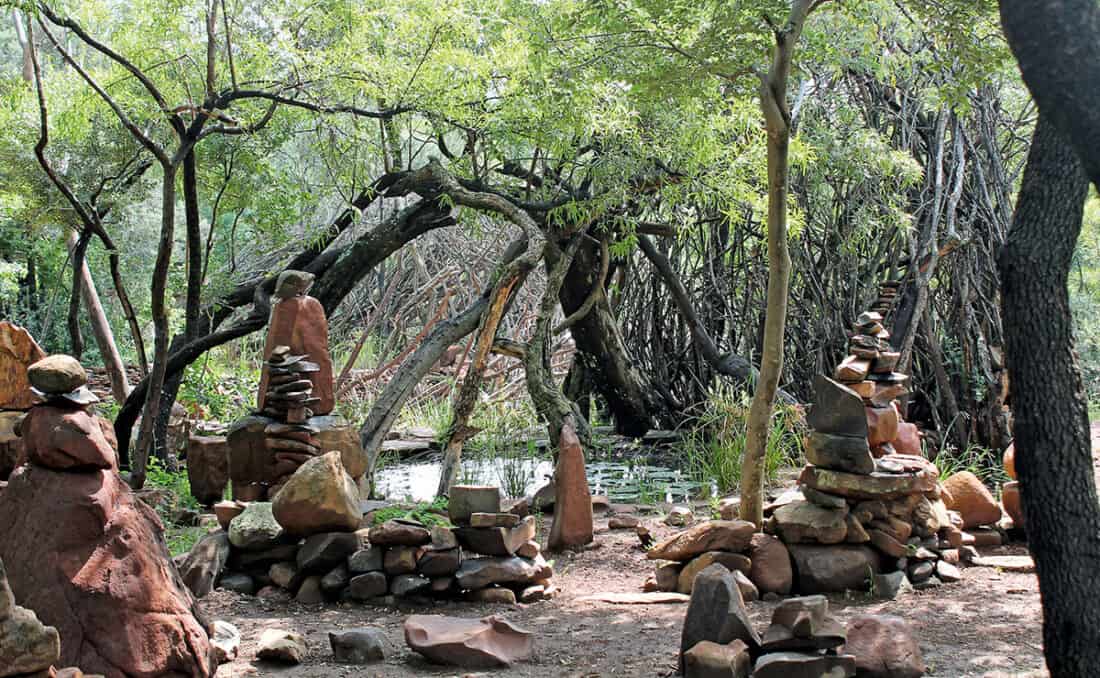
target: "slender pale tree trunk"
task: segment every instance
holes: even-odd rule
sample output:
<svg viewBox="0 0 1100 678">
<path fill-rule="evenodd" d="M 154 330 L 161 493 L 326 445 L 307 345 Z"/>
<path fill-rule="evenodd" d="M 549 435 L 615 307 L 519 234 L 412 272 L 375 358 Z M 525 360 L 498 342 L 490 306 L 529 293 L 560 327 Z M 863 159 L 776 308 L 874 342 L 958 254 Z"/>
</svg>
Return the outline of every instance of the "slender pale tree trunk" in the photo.
<svg viewBox="0 0 1100 678">
<path fill-rule="evenodd" d="M 765 478 L 765 457 L 771 418 L 784 360 L 784 338 L 791 264 L 787 241 L 788 229 L 787 211 L 791 114 L 787 98 L 788 81 L 794 52 L 807 16 L 815 4 L 809 0 L 795 0 L 786 25 L 776 29 L 771 68 L 762 78 L 760 96 L 767 134 L 768 205 L 768 255 L 769 275 L 761 365 L 748 418 L 746 442 L 742 470 L 740 517 L 761 527 L 763 523 L 763 489 Z"/>
<path fill-rule="evenodd" d="M 82 277 L 81 294 L 84 305 L 87 311 L 93 335 L 109 376 L 114 399 L 121 405 L 129 394 L 130 388 L 126 374 L 125 367 L 118 350 L 112 329 L 109 323 L 87 264 L 84 262 L 79 273 Z M 79 241 L 75 232 L 71 232 L 66 242 L 71 254 Z"/>
</svg>

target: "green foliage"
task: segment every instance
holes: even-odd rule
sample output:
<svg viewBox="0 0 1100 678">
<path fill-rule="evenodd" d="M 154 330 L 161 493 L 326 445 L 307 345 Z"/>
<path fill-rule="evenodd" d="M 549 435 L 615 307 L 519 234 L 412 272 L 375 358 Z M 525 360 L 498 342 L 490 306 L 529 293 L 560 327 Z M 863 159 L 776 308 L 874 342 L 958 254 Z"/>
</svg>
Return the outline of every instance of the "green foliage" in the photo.
<svg viewBox="0 0 1100 678">
<path fill-rule="evenodd" d="M 452 527 L 447 515 L 448 502 L 446 497 L 440 497 L 431 502 L 423 502 L 410 505 L 397 505 L 384 508 L 377 511 L 373 514 L 372 525 L 379 525 L 390 520 L 411 520 L 421 523 L 430 528 L 435 526 Z"/>
<path fill-rule="evenodd" d="M 256 361 L 229 358 L 223 350 L 210 352 L 202 361 L 194 363 L 187 368 L 179 393 L 179 401 L 193 417 L 224 422 L 231 422 L 247 414 L 255 405 L 255 395 L 260 377 L 259 366 Z"/>
<path fill-rule="evenodd" d="M 737 489 L 740 484 L 746 437 L 748 412 L 751 404 L 751 395 L 719 384 L 711 390 L 711 397 L 702 406 L 702 412 L 695 417 L 685 438 L 682 449 L 688 473 L 697 481 L 706 484 L 714 483 L 721 494 Z M 802 461 L 802 440 L 804 429 L 801 413 L 795 408 L 787 406 L 777 406 L 772 417 L 765 454 L 765 478 L 770 482 L 775 480 L 780 469 L 797 465 Z"/>
<path fill-rule="evenodd" d="M 201 526 L 183 525 L 176 522 L 179 511 L 183 508 L 199 511 L 201 507 L 191 494 L 188 476 L 185 471 L 169 471 L 158 458 L 152 457 L 149 461 L 147 472 L 147 487 L 164 489 L 168 491 L 170 500 L 156 505 L 157 512 L 165 528 L 165 538 L 171 555 L 175 556 L 189 551 L 196 541 L 204 535 L 206 530 Z"/>
<path fill-rule="evenodd" d="M 1001 453 L 978 445 L 970 445 L 961 450 L 953 448 L 942 449 L 933 461 L 939 471 L 941 481 L 959 472 L 969 471 L 979 478 L 988 486 L 998 488 L 1005 482 L 1011 480 L 1004 469 Z"/>
</svg>

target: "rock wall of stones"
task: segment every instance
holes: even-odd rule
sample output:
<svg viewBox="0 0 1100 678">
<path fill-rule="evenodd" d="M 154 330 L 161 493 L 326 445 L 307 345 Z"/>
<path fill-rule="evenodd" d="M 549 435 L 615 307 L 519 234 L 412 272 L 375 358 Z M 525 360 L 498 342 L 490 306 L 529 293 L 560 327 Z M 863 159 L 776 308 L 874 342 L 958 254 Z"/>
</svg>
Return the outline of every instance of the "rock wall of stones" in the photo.
<svg viewBox="0 0 1100 678">
<path fill-rule="evenodd" d="M 223 529 L 209 534 L 176 561 L 185 580 L 197 597 L 207 595 L 215 586 L 265 598 L 291 598 L 306 604 L 340 600 L 392 606 L 400 598 L 427 601 L 433 598 L 457 598 L 506 604 L 552 597 L 552 569 L 540 552 L 534 518 L 501 511 L 500 491 L 494 487 L 457 486 L 452 489 L 448 516 L 453 527 L 429 526 L 410 520 L 390 520 L 374 525 L 375 502 L 361 502 L 336 452 L 303 464 L 271 502 L 221 502 L 214 508 Z"/>
</svg>

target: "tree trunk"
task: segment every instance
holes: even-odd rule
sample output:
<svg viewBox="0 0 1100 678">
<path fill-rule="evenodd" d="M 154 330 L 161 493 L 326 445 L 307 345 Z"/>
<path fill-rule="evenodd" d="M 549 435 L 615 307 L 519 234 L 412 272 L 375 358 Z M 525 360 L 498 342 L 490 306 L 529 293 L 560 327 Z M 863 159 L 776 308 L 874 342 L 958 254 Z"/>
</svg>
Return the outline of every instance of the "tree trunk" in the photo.
<svg viewBox="0 0 1100 678">
<path fill-rule="evenodd" d="M 120 405 L 125 402 L 130 390 L 124 364 L 119 353 L 112 330 L 101 302 L 89 269 L 85 263 L 81 268 L 81 294 L 88 314 L 93 335 L 109 377 L 113 397 Z M 75 249 L 79 237 L 72 231 L 67 240 L 67 245 L 71 253 Z"/>
<path fill-rule="evenodd" d="M 653 389 L 644 376 L 633 364 L 606 294 L 602 294 L 589 312 L 569 328 L 578 350 L 578 359 L 582 361 L 593 386 L 605 400 L 612 414 L 616 429 L 621 434 L 641 437 L 651 428 L 655 416 L 661 409 Z M 588 299 L 600 269 L 600 247 L 597 242 L 589 241 L 581 245 L 561 287 L 559 298 L 563 312 L 568 316 L 576 312 Z M 547 258 L 548 269 L 552 269 L 561 250 L 555 249 Z"/>
<path fill-rule="evenodd" d="M 742 467 L 740 517 L 761 527 L 763 523 L 763 494 L 766 450 L 773 408 L 784 359 L 784 340 L 791 261 L 788 248 L 787 213 L 789 162 L 790 114 L 787 98 L 787 87 L 793 54 L 805 20 L 812 6 L 811 0 L 795 0 L 786 26 L 775 32 L 776 45 L 770 70 L 761 82 L 761 104 L 767 131 L 768 205 L 768 253 L 769 275 L 760 371 L 747 422 L 746 442 Z"/>
<path fill-rule="evenodd" d="M 1044 615 L 1044 653 L 1053 678 L 1093 676 L 1100 665 L 1100 581 L 1094 574 L 1100 562 L 1100 511 L 1094 477 L 1086 399 L 1074 345 L 1067 285 L 1070 266 L 1081 225 L 1088 180 L 1081 164 L 1052 123 L 1041 112 L 1009 236 L 1001 257 L 1003 319 L 1015 430 L 1016 463 L 1030 547 L 1036 563 Z"/>
<path fill-rule="evenodd" d="M 172 252 L 175 218 L 175 179 L 177 168 L 170 163 L 163 166 L 164 175 L 162 179 L 161 229 L 151 288 L 151 313 L 155 329 L 152 369 L 149 375 L 140 429 L 134 455 L 131 484 L 137 490 L 144 486 L 149 455 L 154 446 L 154 430 L 162 399 L 162 391 L 166 376 L 170 327 L 166 299 L 167 281 Z"/>
</svg>

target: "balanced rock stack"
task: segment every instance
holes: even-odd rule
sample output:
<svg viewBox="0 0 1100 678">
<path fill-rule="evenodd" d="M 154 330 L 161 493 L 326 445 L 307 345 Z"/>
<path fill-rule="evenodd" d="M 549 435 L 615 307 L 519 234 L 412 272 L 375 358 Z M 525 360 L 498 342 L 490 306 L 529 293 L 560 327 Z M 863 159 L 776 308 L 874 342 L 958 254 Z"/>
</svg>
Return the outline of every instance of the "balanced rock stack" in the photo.
<svg viewBox="0 0 1100 678">
<path fill-rule="evenodd" d="M 163 536 L 164 529 L 154 510 L 137 498 L 117 472 L 115 446 L 88 407 L 97 399 L 86 387 L 86 373 L 74 358 L 57 354 L 36 362 L 28 370 L 29 383 L 44 402 L 31 408 L 21 426 L 26 462 L 18 467 L 0 498 L 0 558 L 6 567 L 8 582 L 20 604 L 34 611 L 42 622 L 55 628 L 60 638 L 60 664 L 107 675 L 212 675 L 217 668 L 205 621 L 171 562 Z"/>
<path fill-rule="evenodd" d="M 411 520 L 394 519 L 375 524 L 372 516 L 356 513 L 351 523 L 344 518 L 352 509 L 345 497 L 355 488 L 340 467 L 339 455 L 333 452 L 305 463 L 275 497 L 274 503 L 258 502 L 233 507 L 227 530 L 214 532 L 201 539 L 178 563 L 184 579 L 198 597 L 219 586 L 242 594 L 289 598 L 308 604 L 342 600 L 394 606 L 399 598 L 427 602 L 434 598 L 460 598 L 499 603 L 531 602 L 553 595 L 552 569 L 539 553 L 534 520 L 500 512 L 499 488 L 452 487 L 451 520 L 462 527 L 430 526 Z"/>
<path fill-rule="evenodd" d="M 789 493 L 773 504 L 764 530 L 779 537 L 789 547 L 795 572 L 795 589 L 804 594 L 869 588 L 885 591 L 901 586 L 898 574 L 881 580 L 868 575 L 904 571 L 915 586 L 957 580 L 959 555 L 961 516 L 948 512 L 935 465 L 917 454 L 898 454 L 896 444 L 910 449 L 912 440 L 899 441 L 900 416 L 894 399 L 905 391 L 907 376 L 894 371 L 899 355 L 890 349 L 879 313 L 869 312 L 858 317 L 851 340 L 852 354 L 836 369 L 836 381 L 822 376 L 815 380 L 815 401 L 806 419 L 811 429 L 804 443 L 808 465 L 801 471 L 799 492 Z"/>
<path fill-rule="evenodd" d="M 302 424 L 312 416 L 313 412 L 310 408 L 318 404 L 321 400 L 312 396 L 313 385 L 307 375 L 319 371 L 320 367 L 317 363 L 309 362 L 306 355 L 290 355 L 290 346 L 276 346 L 267 361 L 269 376 L 263 398 L 262 414 L 275 417 L 292 424 Z"/>
<path fill-rule="evenodd" d="M 897 281 L 887 281 L 880 284 L 879 291 L 879 295 L 875 301 L 870 307 L 870 311 L 878 313 L 885 317 L 893 307 L 896 301 L 901 283 Z"/>
</svg>

